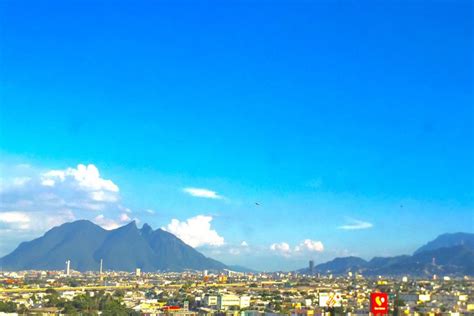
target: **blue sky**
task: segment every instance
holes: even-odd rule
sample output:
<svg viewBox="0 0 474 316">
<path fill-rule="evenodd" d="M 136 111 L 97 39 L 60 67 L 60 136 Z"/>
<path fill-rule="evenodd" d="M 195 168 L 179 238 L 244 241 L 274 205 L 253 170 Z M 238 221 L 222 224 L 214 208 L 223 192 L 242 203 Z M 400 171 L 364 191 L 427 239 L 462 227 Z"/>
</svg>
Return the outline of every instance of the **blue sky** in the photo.
<svg viewBox="0 0 474 316">
<path fill-rule="evenodd" d="M 236 263 L 264 270 L 291 269 L 303 266 L 310 259 L 320 262 L 342 255 L 374 256 L 407 253 L 441 233 L 461 231 L 474 232 L 474 180 L 473 9 L 471 1 L 325 1 L 98 1 L 5 1 L 1 2 L 0 98 L 0 159 L 2 206 L 0 210 L 0 255 L 10 252 L 22 238 L 37 237 L 54 223 L 86 217 L 104 225 L 120 224 L 130 219 L 171 230 L 178 234 L 195 230 L 195 235 L 183 237 L 201 241 L 197 249 L 226 263 Z M 207 189 L 207 197 L 193 196 L 187 188 Z M 36 216 L 52 220 L 47 224 L 34 226 Z M 61 206 L 37 197 L 54 195 Z M 101 194 L 102 204 L 84 193 Z M 78 164 L 94 165 L 82 170 Z M 219 198 L 208 198 L 215 191 Z"/>
</svg>

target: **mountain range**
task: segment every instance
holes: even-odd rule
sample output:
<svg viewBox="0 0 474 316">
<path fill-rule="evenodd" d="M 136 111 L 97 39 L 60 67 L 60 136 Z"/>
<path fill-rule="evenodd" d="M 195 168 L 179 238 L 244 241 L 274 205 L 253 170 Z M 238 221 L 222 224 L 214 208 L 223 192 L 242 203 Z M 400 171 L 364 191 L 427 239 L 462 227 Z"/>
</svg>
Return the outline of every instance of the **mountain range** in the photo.
<svg viewBox="0 0 474 316">
<path fill-rule="evenodd" d="M 418 249 L 411 255 L 405 255 L 390 257 L 375 257 L 368 261 L 358 257 L 348 257 L 336 258 L 331 261 L 315 266 L 312 272 L 307 268 L 301 269 L 297 272 L 308 274 L 315 273 L 341 275 L 349 272 L 358 273 L 365 275 L 400 275 L 423 276 L 430 276 L 435 274 L 442 275 L 474 275 L 474 234 L 466 233 L 456 233 L 452 234 L 444 234 L 439 236 Z"/>
<path fill-rule="evenodd" d="M 126 225 L 113 230 L 107 230 L 87 220 L 79 220 L 52 228 L 41 237 L 21 244 L 11 253 L 0 259 L 0 267 L 5 270 L 13 271 L 24 270 L 64 270 L 66 260 L 71 260 L 71 268 L 80 271 L 98 271 L 101 258 L 104 264 L 104 270 L 133 271 L 138 268 L 145 272 L 158 271 L 209 270 L 221 271 L 225 269 L 244 272 L 256 272 L 240 266 L 229 266 L 205 256 L 172 234 L 161 229 L 154 230 L 146 223 L 139 229 L 134 221 Z M 466 233 L 443 234 L 418 249 L 411 255 L 404 255 L 392 257 L 375 257 L 368 261 L 355 256 L 338 258 L 315 266 L 312 273 L 331 274 L 339 275 L 354 272 L 369 276 L 374 275 L 398 275 L 429 276 L 434 274 L 445 275 L 474 275 L 474 234 Z M 309 267 L 297 271 L 306 274 L 310 274 Z"/>
<path fill-rule="evenodd" d="M 0 259 L 0 264 L 4 270 L 27 270 L 31 269 L 46 270 L 59 270 L 64 269 L 66 260 L 71 260 L 71 268 L 80 271 L 99 270 L 100 260 L 103 259 L 104 269 L 123 271 L 134 271 L 137 267 L 144 271 L 181 271 L 186 269 L 205 270 L 221 270 L 227 268 L 225 264 L 206 257 L 202 254 L 172 234 L 161 229 L 154 230 L 146 223 L 140 230 L 134 221 L 126 225 L 113 230 L 107 230 L 87 220 L 80 220 L 52 228 L 41 237 L 31 241 L 22 243 L 11 253 Z"/>
</svg>

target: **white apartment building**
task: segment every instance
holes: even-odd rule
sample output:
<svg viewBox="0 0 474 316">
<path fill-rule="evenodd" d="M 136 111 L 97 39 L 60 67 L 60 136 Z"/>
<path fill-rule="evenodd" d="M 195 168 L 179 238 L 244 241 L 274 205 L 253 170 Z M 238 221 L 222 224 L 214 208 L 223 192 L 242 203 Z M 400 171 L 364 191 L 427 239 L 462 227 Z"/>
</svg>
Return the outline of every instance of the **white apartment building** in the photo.
<svg viewBox="0 0 474 316">
<path fill-rule="evenodd" d="M 220 310 L 226 310 L 230 307 L 237 307 L 240 309 L 245 308 L 250 306 L 250 297 L 248 296 L 242 296 L 240 297 L 236 295 L 232 294 L 222 294 L 217 297 L 217 308 Z"/>
</svg>

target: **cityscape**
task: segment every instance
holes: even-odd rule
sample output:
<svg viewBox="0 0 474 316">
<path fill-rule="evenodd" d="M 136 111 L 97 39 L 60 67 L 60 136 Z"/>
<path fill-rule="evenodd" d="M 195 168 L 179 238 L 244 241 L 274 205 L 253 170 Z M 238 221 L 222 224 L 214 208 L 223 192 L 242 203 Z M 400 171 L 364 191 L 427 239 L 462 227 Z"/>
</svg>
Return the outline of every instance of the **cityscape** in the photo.
<svg viewBox="0 0 474 316">
<path fill-rule="evenodd" d="M 174 315 L 178 316 L 211 315 L 271 316 L 284 315 L 298 316 L 325 315 L 371 315 L 370 295 L 375 292 L 387 293 L 389 299 L 388 313 L 392 315 L 471 315 L 474 311 L 473 293 L 474 283 L 472 278 L 435 277 L 427 279 L 405 277 L 397 278 L 383 277 L 367 278 L 361 275 L 348 273 L 344 276 L 322 275 L 308 275 L 297 273 L 242 273 L 229 270 L 218 273 L 207 271 L 188 271 L 180 273 L 144 273 L 137 269 L 134 273 L 103 271 L 93 271 L 82 273 L 70 270 L 68 265 L 64 271 L 39 271 L 3 272 L 0 276 L 2 284 L 0 294 L 3 316 L 26 312 L 30 315 L 93 314 L 101 310 L 103 315 Z"/>
<path fill-rule="evenodd" d="M 257 272 L 244 267 L 232 268 L 204 256 L 170 234 L 159 229 L 154 231 L 147 223 L 139 230 L 134 222 L 108 232 L 107 240 L 112 240 L 114 246 L 106 245 L 106 249 L 121 248 L 119 260 L 113 257 L 91 259 L 97 270 L 77 271 L 74 267 L 83 270 L 91 268 L 86 254 L 79 253 L 80 248 L 92 249 L 92 245 L 87 242 L 84 231 L 93 236 L 91 228 L 102 229 L 92 223 L 84 220 L 55 227 L 38 239 L 23 243 L 12 253 L 0 259 L 1 270 L 0 275 L 0 315 L 87 315 L 92 314 L 115 315 L 160 315 L 193 316 L 201 315 L 258 316 L 369 315 L 387 314 L 398 315 L 470 315 L 474 313 L 474 234 L 445 234 L 419 248 L 413 256 L 400 256 L 409 259 L 399 260 L 395 257 L 376 257 L 368 262 L 356 257 L 340 257 L 328 262 L 315 265 L 314 260 L 309 260 L 307 267 L 291 272 Z M 156 266 L 148 264 L 143 258 L 150 255 L 142 253 L 137 257 L 134 249 L 143 248 L 135 239 L 140 238 L 151 246 L 160 249 L 160 257 L 164 254 L 169 258 L 155 258 Z M 172 261 L 172 266 L 160 266 L 161 259 L 183 258 L 180 262 Z M 125 260 L 136 257 L 128 268 L 128 272 L 120 271 Z M 91 243 L 103 248 L 96 236 Z M 121 247 L 117 234 L 127 242 Z M 383 276 L 374 274 L 373 266 L 376 272 L 384 272 Z M 77 258 L 78 263 L 66 258 Z M 79 236 L 81 244 L 74 243 Z M 197 266 L 210 269 L 197 270 Z M 380 270 L 384 265 L 390 269 Z M 65 249 L 59 254 L 56 249 Z"/>
<path fill-rule="evenodd" d="M 119 316 L 474 316 L 474 0 L 0 0 L 0 316 L 46 315 Z"/>
</svg>

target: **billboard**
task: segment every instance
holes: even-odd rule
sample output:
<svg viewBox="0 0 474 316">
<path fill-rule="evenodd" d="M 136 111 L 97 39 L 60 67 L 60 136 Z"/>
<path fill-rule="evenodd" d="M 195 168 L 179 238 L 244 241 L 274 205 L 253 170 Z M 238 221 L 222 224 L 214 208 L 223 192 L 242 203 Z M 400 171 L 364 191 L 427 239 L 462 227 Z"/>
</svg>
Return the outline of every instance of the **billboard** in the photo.
<svg viewBox="0 0 474 316">
<path fill-rule="evenodd" d="M 374 315 L 381 314 L 388 314 L 388 297 L 387 293 L 375 292 L 376 293 L 371 293 L 370 297 L 371 307 L 371 313 L 376 314 Z"/>
</svg>

